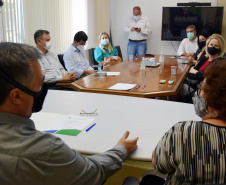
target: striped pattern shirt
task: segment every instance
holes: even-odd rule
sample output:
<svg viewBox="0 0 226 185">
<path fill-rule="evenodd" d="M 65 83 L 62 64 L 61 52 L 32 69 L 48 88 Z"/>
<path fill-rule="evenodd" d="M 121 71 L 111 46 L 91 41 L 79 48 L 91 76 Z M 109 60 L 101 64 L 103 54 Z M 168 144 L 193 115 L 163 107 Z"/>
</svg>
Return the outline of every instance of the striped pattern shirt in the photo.
<svg viewBox="0 0 226 185">
<path fill-rule="evenodd" d="M 207 184 L 218 183 L 216 184 L 226 183 L 226 169 L 225 171 L 226 163 L 226 127 L 215 126 L 205 122 L 199 121 L 184 121 L 176 124 L 167 132 L 165 134 L 159 142 L 155 150 L 155 161 L 156 169 L 161 173 L 168 174 L 165 184 L 170 185 L 176 185 Z"/>
</svg>

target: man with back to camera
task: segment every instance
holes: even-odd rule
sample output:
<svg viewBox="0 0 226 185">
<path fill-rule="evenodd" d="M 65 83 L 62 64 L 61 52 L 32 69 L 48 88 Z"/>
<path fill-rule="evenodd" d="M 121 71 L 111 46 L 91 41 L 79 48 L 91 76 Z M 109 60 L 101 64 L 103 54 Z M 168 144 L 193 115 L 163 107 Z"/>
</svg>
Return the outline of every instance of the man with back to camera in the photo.
<svg viewBox="0 0 226 185">
<path fill-rule="evenodd" d="M 76 75 L 74 72 L 68 73 L 63 67 L 60 62 L 58 58 L 54 53 L 50 51 L 51 45 L 51 39 L 49 31 L 45 30 L 37 30 L 34 35 L 34 40 L 36 44 L 37 48 L 41 55 L 41 57 L 39 60 L 39 62 L 41 66 L 42 72 L 44 73 L 45 77 L 44 82 L 48 83 L 48 88 L 51 89 L 57 89 L 56 84 L 56 82 L 63 81 L 72 81 L 72 82 L 76 80 Z"/>
<path fill-rule="evenodd" d="M 128 32 L 129 35 L 128 36 L 129 39 L 127 49 L 128 59 L 129 57 L 129 55 L 134 55 L 132 56 L 141 55 L 145 55 L 147 50 L 147 41 L 146 41 L 148 37 L 152 32 L 150 26 L 148 18 L 142 14 L 141 10 L 139 6 L 135 6 L 133 9 L 133 15 L 129 17 L 128 22 L 127 20 L 127 25 L 124 29 L 125 32 Z"/>
<path fill-rule="evenodd" d="M 0 125 L 0 183 L 6 185 L 69 185 L 96 185 L 103 184 L 105 180 L 121 168 L 125 159 L 131 152 L 137 148 L 137 142 L 138 138 L 127 140 L 129 134 L 128 130 L 119 141 L 118 144 L 111 149 L 101 154 L 85 157 L 78 152 L 71 149 L 59 138 L 51 134 L 38 131 L 35 128 L 34 122 L 30 119 L 32 112 L 37 112 L 41 110 L 48 89 L 45 83 L 43 83 L 44 77 L 38 59 L 41 57 L 39 52 L 34 47 L 23 44 L 11 43 L 0 43 Z"/>
<path fill-rule="evenodd" d="M 66 67 L 69 72 L 75 72 L 78 78 L 83 75 L 88 75 L 94 73 L 95 71 L 89 64 L 89 62 L 86 57 L 84 51 L 84 47 L 88 38 L 88 37 L 85 32 L 81 31 L 80 31 L 76 33 L 74 37 L 74 41 L 73 43 L 64 54 L 64 57 L 63 57 L 65 64 Z"/>
<path fill-rule="evenodd" d="M 180 56 L 185 56 L 190 57 L 188 56 L 193 56 L 196 52 L 198 48 L 198 46 L 196 34 L 197 33 L 196 31 L 196 27 L 193 25 L 191 25 L 186 28 L 187 37 L 189 37 L 184 39 L 183 39 L 181 43 L 177 52 L 177 55 Z"/>
</svg>

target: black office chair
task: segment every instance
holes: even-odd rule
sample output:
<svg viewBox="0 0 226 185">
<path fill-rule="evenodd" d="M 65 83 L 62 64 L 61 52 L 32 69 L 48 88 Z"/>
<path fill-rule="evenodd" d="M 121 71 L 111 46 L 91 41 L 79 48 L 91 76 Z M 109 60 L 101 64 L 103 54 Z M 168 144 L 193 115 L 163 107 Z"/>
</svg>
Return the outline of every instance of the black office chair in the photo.
<svg viewBox="0 0 226 185">
<path fill-rule="evenodd" d="M 61 64 L 64 68 L 67 72 L 66 66 L 65 68 L 65 64 L 63 58 L 64 55 L 62 54 L 60 54 L 59 53 L 58 58 Z"/>
<path fill-rule="evenodd" d="M 114 46 L 118 51 L 118 55 L 122 60 L 123 61 L 122 53 L 120 47 L 121 46 Z"/>
</svg>

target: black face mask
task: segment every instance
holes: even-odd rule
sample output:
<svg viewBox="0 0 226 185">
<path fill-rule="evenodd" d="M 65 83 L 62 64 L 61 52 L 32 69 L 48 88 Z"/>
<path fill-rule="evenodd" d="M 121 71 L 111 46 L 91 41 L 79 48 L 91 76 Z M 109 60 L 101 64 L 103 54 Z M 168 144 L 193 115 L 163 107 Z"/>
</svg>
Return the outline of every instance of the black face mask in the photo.
<svg viewBox="0 0 226 185">
<path fill-rule="evenodd" d="M 216 55 L 218 52 L 219 54 L 221 50 L 214 47 L 208 47 L 208 49 L 207 50 L 210 55 Z"/>
<path fill-rule="evenodd" d="M 0 70 L 0 76 L 3 78 L 12 85 L 26 93 L 34 97 L 34 101 L 32 109 L 32 112 L 37 112 L 41 111 L 44 101 L 45 98 L 48 91 L 48 87 L 46 83 L 43 83 L 43 85 L 41 91 L 37 92 L 32 91 L 26 87 L 22 85 L 10 77 L 4 72 Z"/>
<path fill-rule="evenodd" d="M 34 96 L 34 101 L 33 105 L 32 112 L 37 112 L 41 111 L 44 101 L 48 91 L 48 85 L 45 83 L 43 83 L 43 85 L 39 95 L 38 96 Z"/>
<path fill-rule="evenodd" d="M 199 50 L 203 50 L 201 49 L 206 45 L 206 41 L 202 41 L 198 42 L 198 44 Z"/>
</svg>

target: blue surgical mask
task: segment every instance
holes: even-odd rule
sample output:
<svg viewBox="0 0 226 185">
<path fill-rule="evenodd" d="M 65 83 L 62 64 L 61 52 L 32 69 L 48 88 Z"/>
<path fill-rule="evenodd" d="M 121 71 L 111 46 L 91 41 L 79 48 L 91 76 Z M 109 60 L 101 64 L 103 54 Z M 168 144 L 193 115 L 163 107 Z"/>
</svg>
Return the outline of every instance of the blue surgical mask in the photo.
<svg viewBox="0 0 226 185">
<path fill-rule="evenodd" d="M 189 32 L 188 34 L 187 32 L 187 36 L 189 39 L 193 39 L 194 37 L 195 36 L 193 32 Z"/>
<path fill-rule="evenodd" d="M 101 39 L 102 46 L 103 44 L 105 46 L 109 44 L 109 39 Z"/>
</svg>

